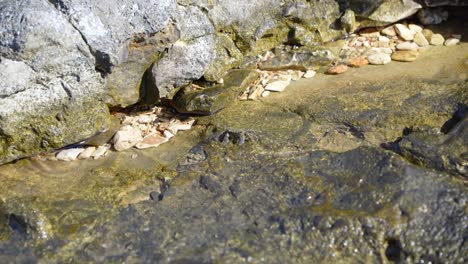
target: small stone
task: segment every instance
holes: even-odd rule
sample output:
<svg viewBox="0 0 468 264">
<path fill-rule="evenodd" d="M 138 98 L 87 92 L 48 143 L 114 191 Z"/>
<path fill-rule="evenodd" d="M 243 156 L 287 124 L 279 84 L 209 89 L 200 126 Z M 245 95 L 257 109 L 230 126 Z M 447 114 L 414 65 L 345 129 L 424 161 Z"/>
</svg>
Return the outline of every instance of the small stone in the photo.
<svg viewBox="0 0 468 264">
<path fill-rule="evenodd" d="M 388 48 L 378 48 L 375 47 L 368 49 L 365 53 L 366 56 L 368 56 L 375 53 L 382 53 L 389 54 L 389 55 L 393 52 L 392 49 Z"/>
<path fill-rule="evenodd" d="M 77 159 L 80 154 L 84 151 L 84 148 L 73 148 L 71 149 L 66 149 L 59 152 L 56 156 L 57 159 L 63 161 L 73 161 Z"/>
<path fill-rule="evenodd" d="M 130 148 L 134 146 L 138 143 L 142 141 L 143 138 L 140 130 L 129 125 L 122 127 L 115 135 L 113 139 L 114 145 L 114 149 L 118 151 L 122 151 Z"/>
<path fill-rule="evenodd" d="M 416 43 L 412 42 L 405 42 L 401 43 L 397 45 L 396 44 L 396 49 L 401 50 L 418 50 L 419 46 Z"/>
<path fill-rule="evenodd" d="M 106 154 L 110 147 L 109 145 L 105 145 L 103 146 L 99 146 L 94 152 L 91 157 L 94 159 L 97 159 L 105 155 L 106 155 Z"/>
<path fill-rule="evenodd" d="M 149 124 L 154 122 L 156 117 L 155 115 L 148 115 L 144 114 L 146 115 L 140 115 L 138 118 L 138 123 L 143 124 Z"/>
<path fill-rule="evenodd" d="M 419 52 L 415 50 L 399 50 L 401 51 L 397 51 L 392 54 L 391 59 L 395 61 L 407 62 L 411 62 L 416 60 L 419 54 Z"/>
<path fill-rule="evenodd" d="M 270 95 L 270 91 L 264 91 L 261 96 L 264 97 L 266 97 Z"/>
<path fill-rule="evenodd" d="M 182 121 L 183 120 L 174 119 L 170 122 L 167 130 L 168 130 L 173 134 L 175 135 L 178 131 L 190 130 L 193 125 L 196 119 L 190 118 L 187 119 Z"/>
<path fill-rule="evenodd" d="M 138 154 L 132 154 L 131 157 L 131 159 L 136 159 L 138 156 Z"/>
<path fill-rule="evenodd" d="M 422 32 L 423 28 L 421 26 L 414 24 L 409 24 L 408 27 L 410 30 L 416 33 L 418 32 Z"/>
<path fill-rule="evenodd" d="M 462 35 L 460 34 L 452 34 L 452 38 L 457 38 L 455 39 L 461 40 L 462 39 Z"/>
<path fill-rule="evenodd" d="M 434 33 L 429 29 L 423 29 L 422 33 L 423 35 L 426 39 L 427 40 L 429 41 L 432 37 L 432 36 Z"/>
<path fill-rule="evenodd" d="M 346 72 L 348 70 L 348 66 L 343 64 L 337 64 L 339 65 L 331 66 L 332 67 L 328 68 L 327 73 L 330 74 L 340 74 Z"/>
<path fill-rule="evenodd" d="M 371 46 L 369 42 L 370 41 L 365 41 L 364 43 L 363 41 L 363 46 L 366 47 L 370 47 Z"/>
<path fill-rule="evenodd" d="M 430 40 L 430 44 L 435 46 L 439 46 L 444 44 L 445 39 L 444 38 L 441 34 L 433 34 Z"/>
<path fill-rule="evenodd" d="M 423 47 L 429 46 L 429 43 L 425 36 L 424 36 L 422 32 L 417 32 L 414 37 L 414 44 L 415 42 L 418 46 Z"/>
<path fill-rule="evenodd" d="M 165 137 L 165 138 L 169 140 L 170 139 L 175 136 L 174 134 L 167 130 L 163 132 L 163 134 Z"/>
<path fill-rule="evenodd" d="M 260 97 L 264 90 L 263 86 L 261 85 L 256 85 L 253 89 L 253 91 L 249 94 L 248 99 L 249 100 L 255 100 L 259 97 Z"/>
<path fill-rule="evenodd" d="M 380 36 L 378 39 L 379 42 L 388 42 L 386 43 L 390 42 L 390 39 L 388 37 L 384 36 Z"/>
<path fill-rule="evenodd" d="M 300 79 L 301 79 L 304 74 L 304 72 L 300 71 L 293 71 L 291 70 L 287 72 L 291 75 L 291 77 L 292 81 L 296 81 Z"/>
<path fill-rule="evenodd" d="M 265 90 L 277 92 L 282 92 L 290 83 L 291 79 L 291 75 L 279 75 L 275 78 L 273 79 L 266 85 Z"/>
<path fill-rule="evenodd" d="M 450 38 L 448 39 L 444 42 L 445 47 L 446 46 L 452 46 L 457 45 L 460 41 L 459 39 L 455 38 Z"/>
<path fill-rule="evenodd" d="M 122 122 L 122 125 L 130 125 L 134 123 L 134 121 L 135 123 L 137 119 L 135 117 L 131 116 L 125 116 Z"/>
<path fill-rule="evenodd" d="M 136 148 L 140 149 L 144 149 L 153 147 L 157 147 L 162 144 L 168 141 L 168 139 L 158 134 L 154 134 L 146 136 L 141 142 L 140 142 L 135 145 Z"/>
<path fill-rule="evenodd" d="M 360 36 L 367 37 L 378 37 L 380 36 L 380 32 L 375 28 L 368 28 L 361 30 L 359 33 Z"/>
<path fill-rule="evenodd" d="M 402 24 L 395 24 L 395 30 L 400 37 L 405 40 L 409 41 L 414 39 L 414 36 L 415 32 L 411 31 L 408 27 Z"/>
<path fill-rule="evenodd" d="M 368 64 L 369 64 L 369 61 L 364 57 L 356 57 L 349 60 L 348 59 L 348 64 L 349 66 L 359 68 Z"/>
<path fill-rule="evenodd" d="M 381 31 L 382 34 L 392 37 L 396 36 L 397 33 L 396 32 L 394 26 L 390 26 L 385 28 Z"/>
<path fill-rule="evenodd" d="M 303 78 L 308 79 L 314 77 L 316 74 L 316 72 L 312 70 L 309 70 L 305 72 L 303 76 Z"/>
<path fill-rule="evenodd" d="M 95 151 L 96 149 L 97 148 L 93 146 L 89 146 L 91 147 L 87 147 L 83 152 L 82 151 L 78 157 L 78 159 L 82 160 L 90 158 Z"/>
<path fill-rule="evenodd" d="M 377 65 L 381 65 L 388 64 L 390 61 L 391 63 L 391 58 L 389 54 L 381 52 L 380 53 L 376 53 L 370 54 L 367 58 L 370 64 Z"/>
</svg>

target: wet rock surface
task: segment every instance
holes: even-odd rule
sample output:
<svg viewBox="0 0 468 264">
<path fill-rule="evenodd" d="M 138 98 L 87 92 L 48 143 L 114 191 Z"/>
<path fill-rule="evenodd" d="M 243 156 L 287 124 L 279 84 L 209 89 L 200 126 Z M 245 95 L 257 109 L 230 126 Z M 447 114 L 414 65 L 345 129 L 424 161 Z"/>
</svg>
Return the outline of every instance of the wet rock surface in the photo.
<svg viewBox="0 0 468 264">
<path fill-rule="evenodd" d="M 221 262 L 226 263 L 252 262 L 285 263 L 292 262 L 323 263 L 340 262 L 405 263 L 436 262 L 449 263 L 466 262 L 467 202 L 466 178 L 467 152 L 466 86 L 466 58 L 459 55 L 466 51 L 466 43 L 450 47 L 436 47 L 421 54 L 417 61 L 410 63 L 393 62 L 383 66 L 352 68 L 340 75 L 318 74 L 312 78 L 293 81 L 286 90 L 255 101 L 232 100 L 214 115 L 199 116 L 193 129 L 180 132 L 168 142 L 156 148 L 109 153 L 100 159 L 75 162 L 24 160 L 1 167 L 0 176 L 4 182 L 0 188 L 0 257 L 7 262 L 145 262 L 176 263 L 193 261 L 199 263 Z M 143 114 L 133 118 L 140 123 L 153 122 L 155 117 Z M 245 73 L 224 83 L 245 82 Z M 178 122 L 175 126 L 181 130 L 185 124 Z"/>
</svg>

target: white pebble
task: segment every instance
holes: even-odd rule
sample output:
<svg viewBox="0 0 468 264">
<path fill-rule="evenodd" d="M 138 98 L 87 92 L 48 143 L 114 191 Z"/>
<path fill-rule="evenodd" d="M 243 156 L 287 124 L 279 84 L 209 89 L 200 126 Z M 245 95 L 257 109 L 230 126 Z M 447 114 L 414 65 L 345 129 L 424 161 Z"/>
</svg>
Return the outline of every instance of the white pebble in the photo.
<svg viewBox="0 0 468 264">
<path fill-rule="evenodd" d="M 77 159 L 81 152 L 82 153 L 84 150 L 84 148 L 74 148 L 70 149 L 66 149 L 59 152 L 56 156 L 57 159 L 63 161 L 72 161 Z"/>
<path fill-rule="evenodd" d="M 455 38 L 450 38 L 448 39 L 444 42 L 445 47 L 446 46 L 452 46 L 457 45 L 460 41 L 459 39 Z"/>
<path fill-rule="evenodd" d="M 81 160 L 90 158 L 95 151 L 96 149 L 96 147 L 91 146 L 89 147 L 88 147 L 82 152 L 81 153 L 78 157 L 78 159 L 82 159 Z"/>
<path fill-rule="evenodd" d="M 382 65 L 387 64 L 391 62 L 391 57 L 389 54 L 385 53 L 374 53 L 368 56 L 367 57 L 367 58 L 370 64 L 377 65 Z"/>
<path fill-rule="evenodd" d="M 313 70 L 308 70 L 308 72 L 307 70 L 303 76 L 303 78 L 304 78 L 308 79 L 314 77 L 316 74 L 317 73 Z"/>
<path fill-rule="evenodd" d="M 415 32 L 409 29 L 409 28 L 402 24 L 395 24 L 395 29 L 399 36 L 403 39 L 409 41 L 409 40 L 413 40 Z"/>
</svg>

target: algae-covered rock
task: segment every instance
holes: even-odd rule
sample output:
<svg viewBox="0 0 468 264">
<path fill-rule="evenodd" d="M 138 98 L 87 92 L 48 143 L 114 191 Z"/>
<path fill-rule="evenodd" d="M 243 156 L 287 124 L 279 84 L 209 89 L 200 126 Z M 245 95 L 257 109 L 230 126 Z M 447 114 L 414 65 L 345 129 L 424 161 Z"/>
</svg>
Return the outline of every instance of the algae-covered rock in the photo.
<svg viewBox="0 0 468 264">
<path fill-rule="evenodd" d="M 195 85 L 190 85 L 186 87 L 174 97 L 173 106 L 180 112 L 207 115 L 214 114 L 234 101 L 240 93 L 246 89 L 248 85 L 258 78 L 258 72 L 247 70 L 232 70 L 225 78 L 223 84 L 218 84 L 213 87 L 196 89 Z"/>
<path fill-rule="evenodd" d="M 206 70 L 203 76 L 205 80 L 213 82 L 219 81 L 231 68 L 238 66 L 243 58 L 243 55 L 235 45 L 234 41 L 226 34 L 217 34 L 215 38 L 215 57 L 213 62 L 209 66 Z"/>
</svg>

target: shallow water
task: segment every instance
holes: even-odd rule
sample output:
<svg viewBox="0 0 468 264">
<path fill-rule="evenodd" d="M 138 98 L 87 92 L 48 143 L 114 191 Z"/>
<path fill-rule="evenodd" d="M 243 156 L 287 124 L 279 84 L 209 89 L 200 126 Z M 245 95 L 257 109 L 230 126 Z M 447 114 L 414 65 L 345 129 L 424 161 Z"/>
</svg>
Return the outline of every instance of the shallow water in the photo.
<svg viewBox="0 0 468 264">
<path fill-rule="evenodd" d="M 164 262 L 192 260 L 196 262 L 297 262 L 318 261 L 385 262 L 389 260 L 412 261 L 429 260 L 464 261 L 468 246 L 463 242 L 468 220 L 466 209 L 468 197 L 462 172 L 437 165 L 438 159 L 464 159 L 456 153 L 468 153 L 465 134 L 450 135 L 462 139 L 458 145 L 443 148 L 444 144 L 434 144 L 434 167 L 419 156 L 410 158 L 389 147 L 383 147 L 387 142 L 397 144 L 406 131 L 431 135 L 446 141 L 440 129 L 460 107 L 467 106 L 468 43 L 453 47 L 433 47 L 413 63 L 394 62 L 384 66 L 368 66 L 362 69 L 352 69 L 339 76 L 318 75 L 312 79 L 296 81 L 285 91 L 257 101 L 236 102 L 214 116 L 199 117 L 193 130 L 185 132 L 158 148 L 140 151 L 112 152 L 104 159 L 73 162 L 24 160 L 0 167 L 0 213 L 4 216 L 0 221 L 0 256 L 7 261 L 80 262 Z M 465 148 L 453 154 L 451 148 Z"/>
</svg>

